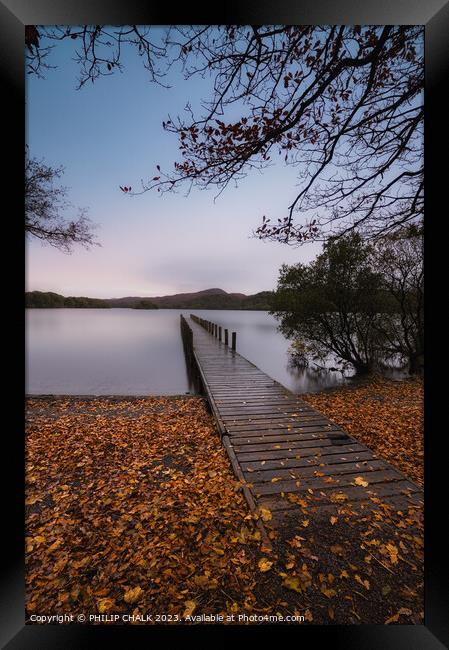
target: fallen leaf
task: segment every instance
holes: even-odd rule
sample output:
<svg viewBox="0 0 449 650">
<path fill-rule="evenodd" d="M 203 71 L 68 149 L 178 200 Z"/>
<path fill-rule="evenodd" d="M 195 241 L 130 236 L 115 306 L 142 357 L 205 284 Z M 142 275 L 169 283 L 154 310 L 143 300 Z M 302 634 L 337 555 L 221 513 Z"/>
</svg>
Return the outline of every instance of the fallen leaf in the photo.
<svg viewBox="0 0 449 650">
<path fill-rule="evenodd" d="M 274 563 L 266 558 L 261 558 L 258 563 L 259 570 L 262 572 L 266 572 L 270 570 L 273 564 Z"/>
<path fill-rule="evenodd" d="M 130 589 L 125 592 L 124 597 L 124 601 L 129 604 L 133 604 L 139 601 L 143 595 L 143 591 L 141 587 L 137 585 L 134 589 Z"/>
<path fill-rule="evenodd" d="M 188 601 L 184 601 L 185 609 L 183 613 L 183 617 L 185 618 L 192 615 L 195 610 L 197 606 L 196 602 L 192 600 L 186 600 Z"/>
</svg>

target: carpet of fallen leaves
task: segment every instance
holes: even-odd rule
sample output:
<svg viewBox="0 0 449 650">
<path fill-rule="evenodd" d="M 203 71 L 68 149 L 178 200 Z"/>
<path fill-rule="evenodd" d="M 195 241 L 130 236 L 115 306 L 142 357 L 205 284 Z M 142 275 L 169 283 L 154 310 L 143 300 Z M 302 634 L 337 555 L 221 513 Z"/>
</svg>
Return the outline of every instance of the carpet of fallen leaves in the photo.
<svg viewBox="0 0 449 650">
<path fill-rule="evenodd" d="M 264 519 L 274 547 L 270 553 L 263 549 L 257 524 L 249 511 L 204 401 L 196 397 L 174 398 L 57 398 L 31 398 L 27 400 L 26 477 L 26 594 L 28 622 L 31 615 L 77 613 L 101 615 L 134 614 L 136 623 L 204 623 L 188 616 L 234 615 L 233 623 L 265 623 L 264 618 L 239 620 L 238 616 L 303 615 L 306 623 L 422 623 L 422 533 L 420 513 L 412 507 L 398 512 L 378 502 L 361 514 L 342 504 L 330 515 L 323 509 L 318 516 L 304 504 L 296 518 L 280 532 L 270 529 L 269 515 Z M 153 621 L 143 618 L 151 613 Z"/>
<path fill-rule="evenodd" d="M 301 395 L 301 397 L 375 452 L 379 456 L 384 458 L 418 484 L 423 486 L 424 462 L 423 404 L 423 380 L 418 378 L 399 381 L 376 377 L 358 384 L 316 394 Z"/>
</svg>

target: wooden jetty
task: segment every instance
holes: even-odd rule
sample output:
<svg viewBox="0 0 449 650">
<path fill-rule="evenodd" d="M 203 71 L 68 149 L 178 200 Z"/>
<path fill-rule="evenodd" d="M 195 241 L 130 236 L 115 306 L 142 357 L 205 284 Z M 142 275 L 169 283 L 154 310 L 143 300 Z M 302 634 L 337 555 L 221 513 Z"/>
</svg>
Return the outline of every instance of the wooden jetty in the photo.
<svg viewBox="0 0 449 650">
<path fill-rule="evenodd" d="M 268 510 L 271 514 L 270 524 L 278 526 L 298 516 L 305 501 L 311 506 L 317 505 L 314 512 L 326 514 L 344 504 L 363 508 L 380 499 L 398 510 L 423 503 L 423 494 L 421 488 L 338 426 L 258 368 L 236 351 L 236 332 L 231 333 L 231 347 L 227 328 L 222 337 L 222 327 L 191 314 L 189 322 L 181 316 L 181 326 L 186 353 L 194 364 L 237 477 L 245 483 L 244 492 L 251 510 L 261 512 Z"/>
</svg>

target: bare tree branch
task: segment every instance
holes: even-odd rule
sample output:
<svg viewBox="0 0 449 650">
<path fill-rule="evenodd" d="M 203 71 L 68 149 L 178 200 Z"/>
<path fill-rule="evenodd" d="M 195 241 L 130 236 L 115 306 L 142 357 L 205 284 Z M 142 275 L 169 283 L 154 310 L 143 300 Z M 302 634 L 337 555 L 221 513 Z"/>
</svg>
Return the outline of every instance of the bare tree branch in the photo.
<svg viewBox="0 0 449 650">
<path fill-rule="evenodd" d="M 73 210 L 73 206 L 67 201 L 67 188 L 56 184 L 64 171 L 63 167 L 53 168 L 43 162 L 31 157 L 27 153 L 25 175 L 25 231 L 28 236 L 32 236 L 65 252 L 71 252 L 73 245 L 78 243 L 87 248 L 98 244 L 94 239 L 93 232 L 94 226 L 88 217 L 86 209 L 77 209 L 77 216 L 67 217 L 66 212 Z"/>
<path fill-rule="evenodd" d="M 421 223 L 423 212 L 423 29 L 419 26 L 171 26 L 164 31 L 145 26 L 112 27 L 98 26 L 42 28 L 27 32 L 29 71 L 39 74 L 52 45 L 58 40 L 71 39 L 77 44 L 76 55 L 81 72 L 78 86 L 123 69 L 122 54 L 124 46 L 136 48 L 153 82 L 162 83 L 169 69 L 176 64 L 181 65 L 185 77 L 210 76 L 213 82 L 212 95 L 204 98 L 196 115 L 190 107 L 182 117 L 168 118 L 162 127 L 179 138 L 180 156 L 171 170 L 156 169 L 153 178 L 143 183 L 141 191 L 175 191 L 180 187 L 216 188 L 219 195 L 231 183 L 240 183 L 251 170 L 261 170 L 273 164 L 276 156 L 297 170 L 298 186 L 282 214 L 265 216 L 254 234 L 261 238 L 296 244 L 312 239 L 323 239 L 356 230 L 366 237 L 376 238 L 405 224 Z M 291 194 L 291 188 L 286 186 L 285 195 Z"/>
</svg>

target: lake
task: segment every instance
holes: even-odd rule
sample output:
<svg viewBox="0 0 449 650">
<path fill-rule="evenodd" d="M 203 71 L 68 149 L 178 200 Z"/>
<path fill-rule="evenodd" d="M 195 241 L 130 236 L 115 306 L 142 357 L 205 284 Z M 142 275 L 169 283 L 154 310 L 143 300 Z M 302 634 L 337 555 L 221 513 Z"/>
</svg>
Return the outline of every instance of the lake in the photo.
<svg viewBox="0 0 449 650">
<path fill-rule="evenodd" d="M 191 310 L 75 309 L 27 309 L 26 315 L 26 394 L 159 395 L 172 395 L 194 392 L 193 386 L 189 384 L 180 333 L 180 314 L 189 315 Z M 317 373 L 310 369 L 301 370 L 289 367 L 287 353 L 290 343 L 277 329 L 277 321 L 265 311 L 193 310 L 195 314 L 237 332 L 237 351 L 279 382 L 295 393 L 310 392 L 333 386 L 345 381 L 339 372 Z"/>
</svg>

